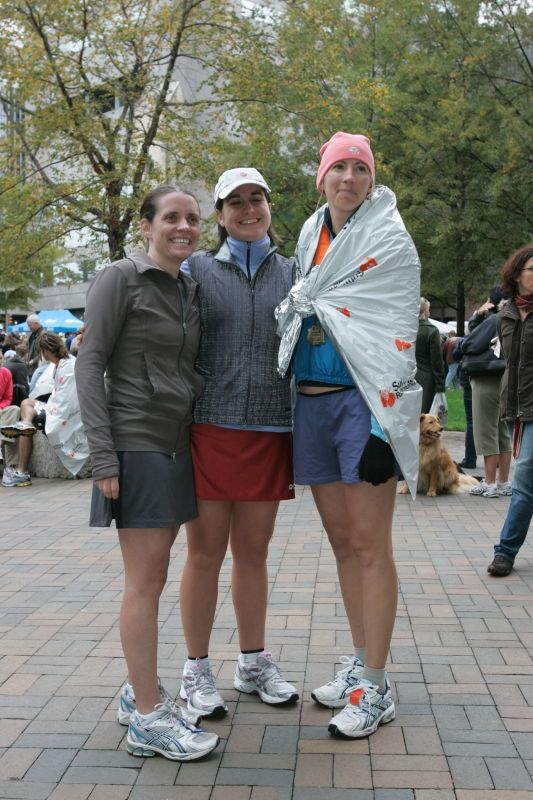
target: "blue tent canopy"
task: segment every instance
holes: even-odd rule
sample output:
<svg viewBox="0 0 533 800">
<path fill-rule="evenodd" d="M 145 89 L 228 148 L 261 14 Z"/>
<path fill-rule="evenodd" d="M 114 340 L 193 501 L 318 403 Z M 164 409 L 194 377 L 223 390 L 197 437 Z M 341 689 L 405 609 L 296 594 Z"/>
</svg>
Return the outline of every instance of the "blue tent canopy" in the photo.
<svg viewBox="0 0 533 800">
<path fill-rule="evenodd" d="M 49 310 L 41 310 L 37 315 L 43 328 L 56 333 L 63 333 L 76 332 L 83 325 L 83 321 L 71 314 L 68 310 L 60 309 L 53 309 Z M 8 326 L 8 331 L 18 333 L 28 333 L 29 329 L 25 321 L 23 323 Z"/>
</svg>

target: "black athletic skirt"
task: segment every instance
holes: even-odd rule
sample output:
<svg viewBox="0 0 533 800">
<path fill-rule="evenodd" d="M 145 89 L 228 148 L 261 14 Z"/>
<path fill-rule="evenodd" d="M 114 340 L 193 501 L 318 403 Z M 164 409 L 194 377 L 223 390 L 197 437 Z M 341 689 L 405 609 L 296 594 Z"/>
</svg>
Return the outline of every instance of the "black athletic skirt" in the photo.
<svg viewBox="0 0 533 800">
<path fill-rule="evenodd" d="M 90 515 L 90 527 L 107 527 L 115 520 L 117 528 L 160 528 L 177 527 L 197 516 L 197 511 L 192 466 L 188 447 L 173 457 L 158 452 L 130 451 L 118 452 L 120 471 L 119 479 L 120 491 L 118 500 L 108 499 L 93 485 Z"/>
</svg>

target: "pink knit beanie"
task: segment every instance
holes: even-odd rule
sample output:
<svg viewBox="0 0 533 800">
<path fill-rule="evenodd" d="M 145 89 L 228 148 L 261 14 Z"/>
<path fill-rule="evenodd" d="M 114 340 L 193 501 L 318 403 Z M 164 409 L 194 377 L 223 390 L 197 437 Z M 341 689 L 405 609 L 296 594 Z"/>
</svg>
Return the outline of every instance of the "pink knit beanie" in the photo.
<svg viewBox="0 0 533 800">
<path fill-rule="evenodd" d="M 336 132 L 320 149 L 320 153 L 321 159 L 317 174 L 316 182 L 317 190 L 323 193 L 323 181 L 326 174 L 333 164 L 342 160 L 355 159 L 360 161 L 366 165 L 370 171 L 373 184 L 375 179 L 375 170 L 374 159 L 369 140 L 366 136 L 358 134 L 351 134 L 343 132 Z"/>
</svg>

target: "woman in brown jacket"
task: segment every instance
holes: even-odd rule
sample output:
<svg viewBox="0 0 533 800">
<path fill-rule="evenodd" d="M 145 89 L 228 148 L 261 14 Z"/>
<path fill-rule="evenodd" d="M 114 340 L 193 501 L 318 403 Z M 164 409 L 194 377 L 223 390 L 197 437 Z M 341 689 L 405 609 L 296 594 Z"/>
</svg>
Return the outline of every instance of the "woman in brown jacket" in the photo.
<svg viewBox="0 0 533 800">
<path fill-rule="evenodd" d="M 218 737 L 190 726 L 184 713 L 157 682 L 158 604 L 166 581 L 171 549 L 180 525 L 197 515 L 188 439 L 193 401 L 202 389 L 203 381 L 194 368 L 199 343 L 200 325 L 195 282 L 180 273 L 181 264 L 197 248 L 200 232 L 200 211 L 195 197 L 172 186 L 161 186 L 146 195 L 140 210 L 140 227 L 147 246 L 97 272 L 87 296 L 84 341 L 75 366 L 81 412 L 92 457 L 94 485 L 90 525 L 109 525 L 115 517 L 124 564 L 125 584 L 120 617 L 121 639 L 130 679 L 121 689 L 117 721 L 128 726 L 127 749 L 132 755 L 149 756 L 158 753 L 172 760 L 194 760 L 216 748 Z"/>
<path fill-rule="evenodd" d="M 514 252 L 505 263 L 502 272 L 503 289 L 510 295 L 510 299 L 500 312 L 498 318 L 498 330 L 507 365 L 502 382 L 500 411 L 502 418 L 513 424 L 513 452 L 516 462 L 512 486 L 512 494 L 508 511 L 500 536 L 500 541 L 494 548 L 495 556 L 487 571 L 495 577 L 507 576 L 512 570 L 515 558 L 526 538 L 533 513 L 533 245 L 528 245 Z"/>
</svg>

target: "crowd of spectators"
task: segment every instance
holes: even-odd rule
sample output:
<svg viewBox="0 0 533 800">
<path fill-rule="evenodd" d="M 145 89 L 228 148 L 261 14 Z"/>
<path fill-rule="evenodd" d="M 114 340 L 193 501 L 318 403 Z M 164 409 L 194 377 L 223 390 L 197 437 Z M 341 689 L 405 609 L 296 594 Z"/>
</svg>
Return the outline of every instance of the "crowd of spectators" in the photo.
<svg viewBox="0 0 533 800">
<path fill-rule="evenodd" d="M 65 336 L 43 330 L 37 315 L 31 313 L 26 320 L 30 334 L 0 333 L 0 439 L 3 487 L 19 487 L 32 485 L 28 469 L 34 435 L 39 429 L 46 433 L 48 440 L 67 469 L 75 475 L 89 456 L 84 447 L 85 439 L 83 435 L 75 386 L 73 363 L 83 336 L 83 326 L 75 333 Z"/>
</svg>

